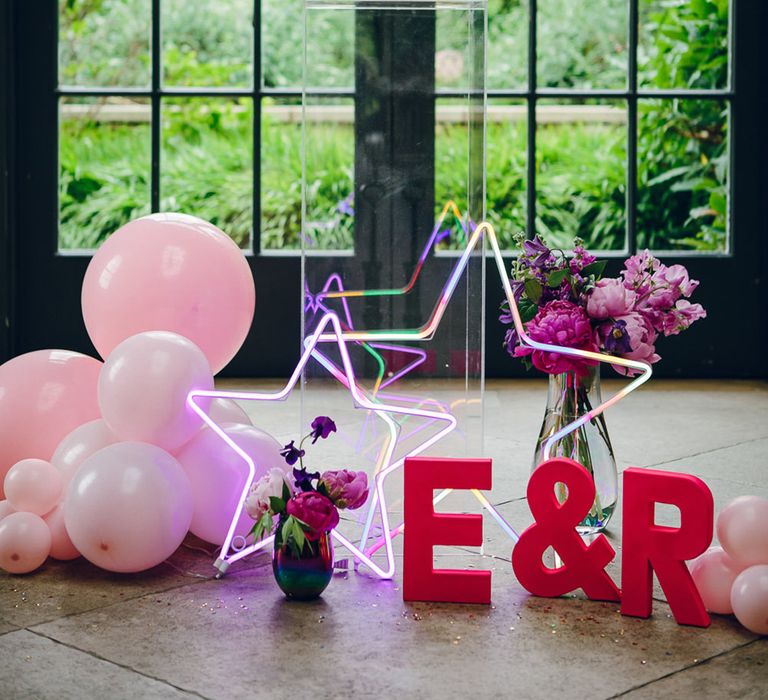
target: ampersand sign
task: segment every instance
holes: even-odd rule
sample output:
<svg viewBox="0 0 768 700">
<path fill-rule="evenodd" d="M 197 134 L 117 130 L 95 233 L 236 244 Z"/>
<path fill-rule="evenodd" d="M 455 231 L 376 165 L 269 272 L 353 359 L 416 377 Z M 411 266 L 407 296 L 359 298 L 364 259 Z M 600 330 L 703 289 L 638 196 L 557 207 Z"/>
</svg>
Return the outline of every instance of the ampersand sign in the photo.
<svg viewBox="0 0 768 700">
<path fill-rule="evenodd" d="M 512 553 L 513 570 L 520 583 L 532 594 L 545 597 L 558 597 L 581 587 L 591 600 L 620 601 L 620 592 L 603 568 L 615 557 L 615 552 L 604 535 L 600 535 L 588 546 L 574 528 L 587 514 L 592 507 L 595 495 L 594 485 L 589 474 L 579 463 L 567 458 L 554 458 L 540 465 L 532 474 L 527 489 L 528 504 L 536 522 L 523 532 Z M 550 569 L 542 562 L 542 556 L 550 545 L 556 551 L 563 563 L 560 568 Z M 561 504 L 555 494 L 555 487 L 560 481 L 567 486 L 567 499 Z"/>
</svg>

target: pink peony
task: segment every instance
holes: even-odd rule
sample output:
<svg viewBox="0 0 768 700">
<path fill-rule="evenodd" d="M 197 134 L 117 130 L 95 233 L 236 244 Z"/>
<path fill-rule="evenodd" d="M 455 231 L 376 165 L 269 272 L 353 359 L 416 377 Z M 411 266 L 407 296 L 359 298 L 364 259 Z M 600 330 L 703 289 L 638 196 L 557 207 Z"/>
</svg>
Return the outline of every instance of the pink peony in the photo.
<svg viewBox="0 0 768 700">
<path fill-rule="evenodd" d="M 255 520 L 259 520 L 270 508 L 270 497 L 281 497 L 283 489 L 283 484 L 288 484 L 286 476 L 282 470 L 278 468 L 272 468 L 260 479 L 252 484 L 244 505 L 248 515 Z"/>
<path fill-rule="evenodd" d="M 541 308 L 536 315 L 526 326 L 526 331 L 531 339 L 543 343 L 598 352 L 594 342 L 592 328 L 584 309 L 568 301 L 556 300 L 548 303 Z M 520 346 L 515 349 L 515 356 L 532 355 L 533 366 L 549 374 L 556 374 L 573 371 L 582 376 L 588 372 L 588 367 L 596 365 L 597 361 L 573 357 L 560 353 L 545 351 Z"/>
<path fill-rule="evenodd" d="M 330 499 L 338 508 L 354 510 L 364 505 L 368 496 L 368 485 L 367 474 L 362 471 L 356 472 L 344 469 L 333 471 L 327 471 L 322 474 L 320 482 L 325 485 Z"/>
<path fill-rule="evenodd" d="M 614 278 L 604 278 L 599 281 L 589 294 L 586 307 L 587 313 L 591 318 L 598 319 L 612 318 L 630 313 L 633 309 L 637 298 L 635 292 L 625 287 L 621 279 Z"/>
<path fill-rule="evenodd" d="M 616 321 L 624 321 L 626 325 L 624 329 L 629 338 L 630 352 L 622 354 L 623 358 L 653 363 L 657 362 L 661 357 L 655 353 L 655 343 L 658 335 L 644 315 L 636 311 L 616 319 Z M 614 365 L 614 369 L 621 374 L 634 375 L 633 370 Z"/>
<path fill-rule="evenodd" d="M 322 534 L 331 530 L 338 524 L 339 520 L 338 510 L 330 500 L 317 492 L 309 491 L 299 493 L 287 501 L 286 510 L 287 514 L 296 518 L 301 521 L 309 527 L 309 531 L 305 533 L 307 538 L 312 541 L 319 539 Z"/>
</svg>

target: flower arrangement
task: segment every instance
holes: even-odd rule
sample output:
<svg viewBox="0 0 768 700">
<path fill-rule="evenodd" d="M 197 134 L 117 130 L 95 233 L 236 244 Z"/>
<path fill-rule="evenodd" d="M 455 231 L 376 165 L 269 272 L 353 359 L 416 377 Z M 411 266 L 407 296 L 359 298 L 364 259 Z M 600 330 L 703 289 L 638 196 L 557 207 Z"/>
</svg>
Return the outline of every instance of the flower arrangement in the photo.
<svg viewBox="0 0 768 700">
<path fill-rule="evenodd" d="M 287 545 L 296 558 L 314 555 L 317 541 L 339 523 L 339 509 L 355 510 L 365 504 L 368 496 L 367 474 L 344 469 L 321 472 L 309 472 L 302 461 L 306 453 L 302 446 L 311 437 L 313 445 L 319 439 L 325 439 L 338 429 L 333 420 L 326 416 L 318 416 L 311 423 L 311 430 L 296 447 L 293 440 L 282 449 L 281 454 L 288 465 L 293 467 L 292 481 L 281 469 L 273 468 L 251 486 L 245 505 L 246 512 L 255 521 L 251 533 L 256 541 L 275 531 L 275 551 Z"/>
<path fill-rule="evenodd" d="M 627 259 L 618 278 L 602 278 L 607 261 L 599 261 L 585 249 L 578 238 L 570 255 L 549 247 L 537 236 L 532 240 L 517 239 L 522 251 L 511 268 L 511 284 L 526 332 L 532 339 L 540 342 L 605 353 L 625 358 L 655 363 L 660 359 L 655 346 L 659 336 L 677 335 L 706 314 L 702 306 L 687 301 L 699 283 L 691 278 L 683 265 L 665 266 L 647 250 Z M 595 361 L 532 349 L 521 344 L 513 324 L 506 332 L 504 343 L 508 353 L 550 375 L 572 371 L 583 377 Z M 499 321 L 506 324 L 514 322 L 505 299 Z M 614 365 L 616 372 L 633 374 L 631 370 Z"/>
</svg>

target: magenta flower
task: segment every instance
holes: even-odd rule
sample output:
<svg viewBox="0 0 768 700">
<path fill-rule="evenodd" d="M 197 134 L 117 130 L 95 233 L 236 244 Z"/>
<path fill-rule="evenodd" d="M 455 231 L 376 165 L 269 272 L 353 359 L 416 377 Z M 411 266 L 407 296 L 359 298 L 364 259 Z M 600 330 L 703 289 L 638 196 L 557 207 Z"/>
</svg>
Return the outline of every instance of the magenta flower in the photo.
<svg viewBox="0 0 768 700">
<path fill-rule="evenodd" d="M 339 521 L 339 515 L 337 509 L 329 499 L 314 491 L 300 493 L 289 499 L 286 505 L 287 514 L 296 518 L 309 527 L 309 531 L 305 533 L 307 538 L 312 541 L 319 539 L 322 534 L 336 527 Z"/>
<path fill-rule="evenodd" d="M 590 322 L 583 308 L 563 299 L 546 303 L 526 326 L 526 331 L 533 340 L 544 343 L 592 351 L 597 351 Z M 573 357 L 555 352 L 543 351 L 525 347 L 517 347 L 514 355 L 518 357 L 530 355 L 534 366 L 550 375 L 573 371 L 582 376 L 586 374 L 589 366 L 597 365 L 597 361 Z"/>
<path fill-rule="evenodd" d="M 606 319 L 624 315 L 634 310 L 634 306 L 637 298 L 635 292 L 626 288 L 620 279 L 612 278 L 605 278 L 598 281 L 596 285 L 588 295 L 586 309 L 589 316 L 594 319 Z"/>
<path fill-rule="evenodd" d="M 706 317 L 707 314 L 701 304 L 692 304 L 688 301 L 684 299 L 679 299 L 672 310 L 664 316 L 661 330 L 665 336 L 676 335 L 685 330 L 695 321 Z"/>
<path fill-rule="evenodd" d="M 320 483 L 325 485 L 329 497 L 337 508 L 354 510 L 364 505 L 367 500 L 369 491 L 368 486 L 367 474 L 362 471 L 357 472 L 344 469 L 332 471 L 325 471 L 320 478 Z"/>
</svg>

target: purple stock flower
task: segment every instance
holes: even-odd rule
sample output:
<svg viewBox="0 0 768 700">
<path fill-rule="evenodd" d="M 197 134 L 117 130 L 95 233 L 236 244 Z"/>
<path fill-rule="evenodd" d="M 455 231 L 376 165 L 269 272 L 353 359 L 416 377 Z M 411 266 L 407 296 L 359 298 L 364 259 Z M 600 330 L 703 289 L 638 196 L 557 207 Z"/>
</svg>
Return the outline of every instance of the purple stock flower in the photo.
<svg viewBox="0 0 768 700">
<path fill-rule="evenodd" d="M 336 432 L 337 428 L 335 422 L 330 417 L 324 416 L 318 416 L 311 422 L 311 427 L 312 445 L 319 439 L 326 439 L 332 432 Z"/>
<path fill-rule="evenodd" d="M 285 445 L 280 452 L 280 454 L 285 460 L 288 465 L 292 466 L 298 462 L 305 454 L 305 451 L 295 447 L 293 439 L 289 444 Z"/>
</svg>

